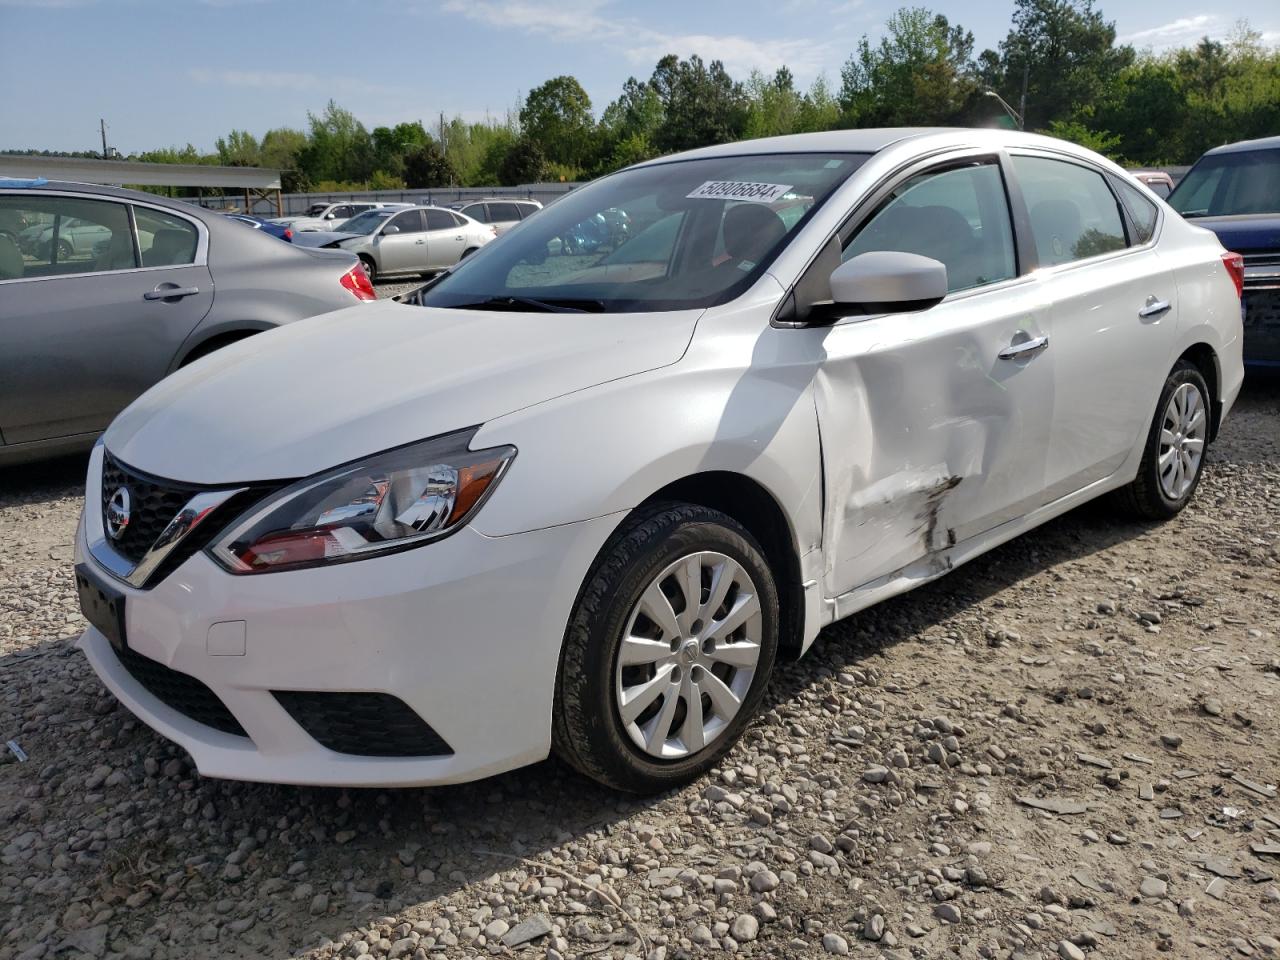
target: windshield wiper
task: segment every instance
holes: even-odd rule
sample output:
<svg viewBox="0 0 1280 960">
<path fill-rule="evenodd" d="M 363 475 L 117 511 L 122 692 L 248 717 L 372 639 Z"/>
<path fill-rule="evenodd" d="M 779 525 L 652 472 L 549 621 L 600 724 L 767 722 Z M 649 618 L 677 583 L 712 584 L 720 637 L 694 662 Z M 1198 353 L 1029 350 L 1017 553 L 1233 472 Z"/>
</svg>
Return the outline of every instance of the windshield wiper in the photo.
<svg viewBox="0 0 1280 960">
<path fill-rule="evenodd" d="M 605 305 L 599 300 L 580 298 L 554 298 L 545 300 L 525 297 L 503 296 L 456 305 L 456 309 L 472 309 L 511 310 L 530 309 L 541 312 L 604 312 Z"/>
</svg>

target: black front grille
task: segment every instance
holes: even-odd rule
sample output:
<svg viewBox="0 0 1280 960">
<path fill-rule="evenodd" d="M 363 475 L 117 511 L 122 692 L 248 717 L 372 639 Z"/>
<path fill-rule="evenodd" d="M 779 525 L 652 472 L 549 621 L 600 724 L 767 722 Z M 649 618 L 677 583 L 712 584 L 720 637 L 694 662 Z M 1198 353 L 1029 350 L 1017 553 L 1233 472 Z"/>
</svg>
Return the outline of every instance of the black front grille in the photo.
<svg viewBox="0 0 1280 960">
<path fill-rule="evenodd" d="M 234 716 L 211 689 L 196 678 L 172 669 L 127 647 L 114 649 L 121 663 L 134 679 L 150 693 L 168 706 L 195 721 L 225 733 L 246 737 L 246 732 Z"/>
<path fill-rule="evenodd" d="M 197 494 L 227 487 L 204 486 L 156 478 L 128 466 L 104 451 L 101 497 L 105 533 L 108 504 L 122 486 L 130 492 L 130 519 L 120 540 L 109 539 L 111 547 L 135 565 L 140 562 L 160 535 L 188 501 Z M 179 543 L 150 576 L 143 588 L 150 587 L 159 582 L 194 554 L 208 545 L 222 528 L 254 503 L 280 487 L 281 483 L 252 485 L 223 503 Z"/>
<path fill-rule="evenodd" d="M 106 521 L 108 505 L 118 489 L 123 488 L 128 490 L 130 502 L 130 519 L 120 539 L 111 541 L 113 548 L 134 563 L 140 562 L 152 545 L 185 504 L 204 488 L 193 485 L 177 483 L 152 477 L 127 467 L 104 452 L 101 493 L 104 525 Z"/>
<path fill-rule="evenodd" d="M 1244 356 L 1246 361 L 1280 361 L 1280 290 L 1250 290 L 1246 288 L 1244 295 L 1245 310 L 1244 321 Z"/>
<path fill-rule="evenodd" d="M 415 711 L 397 697 L 383 693 L 312 692 L 302 691 L 273 691 L 274 696 L 297 723 L 322 745 L 336 752 L 353 755 L 383 757 L 426 757 L 451 755 L 453 750 Z"/>
</svg>

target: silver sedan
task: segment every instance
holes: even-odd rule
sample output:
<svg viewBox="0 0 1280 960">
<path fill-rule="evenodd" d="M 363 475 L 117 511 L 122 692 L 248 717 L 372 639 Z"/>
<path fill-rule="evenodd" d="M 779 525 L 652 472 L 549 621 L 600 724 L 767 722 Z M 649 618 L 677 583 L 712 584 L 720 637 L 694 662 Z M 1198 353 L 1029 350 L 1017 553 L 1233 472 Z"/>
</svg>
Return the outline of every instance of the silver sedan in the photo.
<svg viewBox="0 0 1280 960">
<path fill-rule="evenodd" d="M 338 233 L 302 233 L 295 236 L 294 245 L 346 250 L 357 255 L 371 279 L 388 275 L 435 273 L 447 269 L 495 238 L 496 232 L 492 226 L 479 223 L 460 213 L 437 207 L 425 206 L 402 210 L 370 210 L 347 221 Z"/>
</svg>

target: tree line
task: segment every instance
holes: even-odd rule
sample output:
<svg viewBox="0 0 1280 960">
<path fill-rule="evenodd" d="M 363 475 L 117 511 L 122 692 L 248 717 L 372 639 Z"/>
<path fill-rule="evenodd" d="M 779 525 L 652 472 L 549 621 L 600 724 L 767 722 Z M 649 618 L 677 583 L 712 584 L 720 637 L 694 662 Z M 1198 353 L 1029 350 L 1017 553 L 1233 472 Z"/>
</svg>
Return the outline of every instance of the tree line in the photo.
<svg viewBox="0 0 1280 960">
<path fill-rule="evenodd" d="M 1156 53 L 1117 43 L 1115 26 L 1091 0 L 1017 0 L 1009 31 L 998 47 L 975 54 L 973 33 L 925 7 L 904 7 L 889 17 L 883 36 L 875 41 L 864 35 L 840 71 L 838 86 L 822 74 L 802 91 L 787 66 L 735 80 L 721 62 L 665 55 L 646 80 L 631 76 L 599 114 L 578 79 L 565 75 L 546 80 L 503 117 L 479 122 L 443 119 L 430 130 L 419 120 L 368 129 L 352 113 L 332 101 L 318 114 L 308 114 L 307 129 L 274 128 L 260 138 L 239 129 L 217 139 L 215 152 L 203 154 L 193 146 L 146 151 L 131 160 L 275 167 L 283 170 L 286 191 L 317 191 L 501 185 L 590 178 L 662 154 L 746 138 L 869 126 L 1019 126 L 1076 141 L 1130 165 L 1153 166 L 1190 163 L 1205 150 L 1222 143 L 1280 133 L 1280 48 L 1265 46 L 1244 21 L 1225 42 L 1204 38 L 1195 46 Z"/>
</svg>

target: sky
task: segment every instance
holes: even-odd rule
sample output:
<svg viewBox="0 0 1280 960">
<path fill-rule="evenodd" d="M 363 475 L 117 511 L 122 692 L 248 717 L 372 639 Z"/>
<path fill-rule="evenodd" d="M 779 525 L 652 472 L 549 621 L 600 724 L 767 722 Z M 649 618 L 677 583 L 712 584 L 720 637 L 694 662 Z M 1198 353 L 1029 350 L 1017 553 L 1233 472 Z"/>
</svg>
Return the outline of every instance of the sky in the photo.
<svg viewBox="0 0 1280 960">
<path fill-rule="evenodd" d="M 191 142 L 204 152 L 233 127 L 260 134 L 276 126 L 305 127 L 307 111 L 319 112 L 331 97 L 370 127 L 420 119 L 431 129 L 441 113 L 477 120 L 515 110 L 529 90 L 555 75 L 570 73 L 581 81 L 599 114 L 631 74 L 645 79 L 666 52 L 722 60 L 735 78 L 787 64 L 803 87 L 823 72 L 837 86 L 840 68 L 864 33 L 876 39 L 888 15 L 909 0 L 360 0 L 0 0 L 0 149 L 100 150 L 99 118 L 106 119 L 108 143 L 124 153 Z M 1237 0 L 1220 13 L 1200 0 L 1099 0 L 1104 14 L 1115 21 L 1120 41 L 1157 50 L 1195 42 L 1200 36 L 1225 37 L 1242 17 L 1270 43 L 1280 43 L 1280 5 L 1273 0 Z M 996 46 L 1009 29 L 1013 0 L 915 0 L 973 31 L 977 50 Z"/>
</svg>

